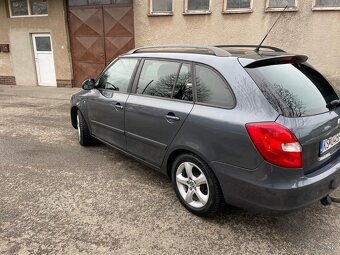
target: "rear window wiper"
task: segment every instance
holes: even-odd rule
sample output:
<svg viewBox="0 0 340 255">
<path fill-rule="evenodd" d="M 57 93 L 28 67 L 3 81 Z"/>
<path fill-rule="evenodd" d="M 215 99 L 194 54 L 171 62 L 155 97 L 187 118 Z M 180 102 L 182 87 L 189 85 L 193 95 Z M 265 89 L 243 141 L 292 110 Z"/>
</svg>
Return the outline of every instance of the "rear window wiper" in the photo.
<svg viewBox="0 0 340 255">
<path fill-rule="evenodd" d="M 331 110 L 332 109 L 337 107 L 340 103 L 340 99 L 335 99 L 337 100 L 333 100 L 326 104 L 326 107 Z"/>
</svg>

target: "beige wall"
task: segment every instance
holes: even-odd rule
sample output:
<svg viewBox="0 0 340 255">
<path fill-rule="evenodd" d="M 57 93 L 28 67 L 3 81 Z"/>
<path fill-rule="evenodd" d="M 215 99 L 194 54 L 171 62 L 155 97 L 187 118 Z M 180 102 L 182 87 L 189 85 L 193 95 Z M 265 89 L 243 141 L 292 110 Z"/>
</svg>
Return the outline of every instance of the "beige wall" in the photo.
<svg viewBox="0 0 340 255">
<path fill-rule="evenodd" d="M 17 85 L 37 85 L 37 80 L 36 69 L 34 59 L 32 40 L 32 33 L 49 33 L 51 34 L 57 80 L 72 80 L 72 71 L 70 57 L 69 43 L 67 31 L 64 5 L 64 1 L 60 0 L 48 0 L 48 16 L 44 17 L 37 17 L 9 18 L 7 4 L 7 0 L 0 0 L 0 43 L 5 43 L 6 39 L 10 46 L 11 54 L 1 53 L 0 68 L 0 75 L 15 75 Z"/>
<path fill-rule="evenodd" d="M 8 28 L 9 24 L 7 17 L 7 12 L 5 6 L 5 2 L 4 0 L 0 0 L 0 44 L 6 44 L 10 43 L 9 38 Z M 14 71 L 12 67 L 11 56 L 10 54 L 0 52 L 0 76 L 14 76 Z"/>
<path fill-rule="evenodd" d="M 183 4 L 184 0 L 174 0 L 174 16 L 165 16 L 151 17 L 147 16 L 148 12 L 148 0 L 134 0 L 135 26 L 135 36 L 136 46 L 159 44 L 170 44 L 174 43 L 195 44 L 258 44 L 278 16 L 277 12 L 265 13 L 265 0 L 253 0 L 253 12 L 242 14 L 221 14 L 222 10 L 223 0 L 211 0 L 212 6 L 212 14 L 208 15 L 183 15 Z M 309 56 L 309 62 L 316 67 L 340 87 L 340 11 L 312 11 L 313 0 L 298 0 L 298 12 L 286 12 L 282 18 L 267 39 L 264 44 L 280 47 L 290 52 L 305 54 Z"/>
</svg>

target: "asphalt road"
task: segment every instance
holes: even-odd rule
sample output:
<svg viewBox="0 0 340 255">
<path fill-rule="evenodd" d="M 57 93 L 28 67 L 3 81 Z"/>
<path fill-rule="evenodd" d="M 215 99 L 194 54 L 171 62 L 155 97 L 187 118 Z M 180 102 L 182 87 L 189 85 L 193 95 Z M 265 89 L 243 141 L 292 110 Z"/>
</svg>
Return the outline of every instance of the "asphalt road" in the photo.
<svg viewBox="0 0 340 255">
<path fill-rule="evenodd" d="M 78 144 L 76 130 L 71 127 L 69 116 L 69 97 L 77 90 L 71 89 L 12 87 L 0 86 L 0 254 L 210 254 L 340 254 L 340 205 L 324 207 L 317 203 L 293 214 L 277 217 L 262 216 L 237 209 L 227 208 L 221 213 L 212 218 L 206 219 L 199 218 L 187 212 L 178 201 L 167 177 L 143 165 L 104 145 L 97 145 L 85 148 Z M 339 190 L 334 194 L 340 196 Z"/>
</svg>

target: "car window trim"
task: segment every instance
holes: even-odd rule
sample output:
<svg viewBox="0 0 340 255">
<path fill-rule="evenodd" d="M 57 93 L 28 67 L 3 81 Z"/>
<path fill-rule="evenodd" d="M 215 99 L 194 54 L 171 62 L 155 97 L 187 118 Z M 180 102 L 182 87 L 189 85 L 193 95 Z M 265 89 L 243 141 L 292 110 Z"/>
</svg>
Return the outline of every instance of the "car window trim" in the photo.
<svg viewBox="0 0 340 255">
<path fill-rule="evenodd" d="M 133 84 L 134 78 L 139 67 L 141 60 L 141 58 L 133 57 L 126 57 L 122 56 L 124 57 L 119 57 L 115 59 L 99 74 L 95 80 L 95 89 L 99 90 L 100 91 L 110 91 L 115 93 L 126 94 L 130 94 Z M 98 83 L 106 71 L 120 59 L 136 59 L 137 61 L 136 65 L 132 73 L 131 78 L 130 78 L 128 87 L 126 92 L 124 92 L 113 90 L 101 88 L 97 88 Z"/>
<path fill-rule="evenodd" d="M 155 96 L 148 96 L 149 97 L 160 98 L 170 100 L 174 100 L 184 102 L 192 103 L 196 104 L 210 107 L 214 107 L 231 110 L 237 106 L 237 102 L 235 94 L 233 90 L 230 85 L 221 73 L 213 67 L 209 65 L 199 62 L 183 60 L 176 58 L 171 58 L 151 57 L 142 57 L 140 60 L 138 69 L 134 78 L 133 84 L 130 93 L 134 95 L 147 96 L 145 95 L 137 94 L 137 88 L 141 73 L 145 60 L 167 61 L 178 62 L 183 64 L 187 64 L 191 65 L 191 74 L 193 90 L 193 101 L 189 101 L 178 99 L 167 98 Z M 196 78 L 196 72 L 195 68 L 196 64 L 201 66 L 206 67 L 216 73 L 220 77 L 231 93 L 233 101 L 233 105 L 230 107 L 199 102 L 197 101 Z"/>
<path fill-rule="evenodd" d="M 176 99 L 164 97 L 150 95 L 144 94 L 140 94 L 134 93 L 129 95 L 133 96 L 146 97 L 151 98 L 164 100 L 178 102 L 180 103 L 195 104 L 194 101 L 189 101 L 180 99 Z"/>
<path fill-rule="evenodd" d="M 173 99 L 175 87 L 176 87 L 179 77 L 180 72 L 183 65 L 183 63 L 181 62 L 178 69 L 176 79 L 173 85 L 171 95 L 171 99 Z"/>
</svg>

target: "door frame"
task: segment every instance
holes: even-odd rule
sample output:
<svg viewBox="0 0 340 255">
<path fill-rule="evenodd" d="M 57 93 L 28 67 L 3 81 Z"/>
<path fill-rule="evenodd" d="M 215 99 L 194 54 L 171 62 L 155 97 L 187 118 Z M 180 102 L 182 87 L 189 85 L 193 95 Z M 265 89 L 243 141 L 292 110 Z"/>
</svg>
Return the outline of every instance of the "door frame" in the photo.
<svg viewBox="0 0 340 255">
<path fill-rule="evenodd" d="M 41 82 L 40 77 L 40 71 L 39 64 L 37 60 L 37 54 L 41 52 L 38 52 L 36 46 L 36 42 L 35 38 L 38 37 L 49 37 L 51 46 L 52 64 L 53 65 L 54 75 L 56 77 L 55 68 L 54 55 L 52 42 L 51 35 L 50 33 L 31 33 L 33 44 L 34 62 L 35 62 L 36 72 L 38 84 L 40 86 L 48 86 L 55 87 L 57 86 L 57 82 L 55 78 L 55 80 L 54 83 L 49 84 Z"/>
</svg>

